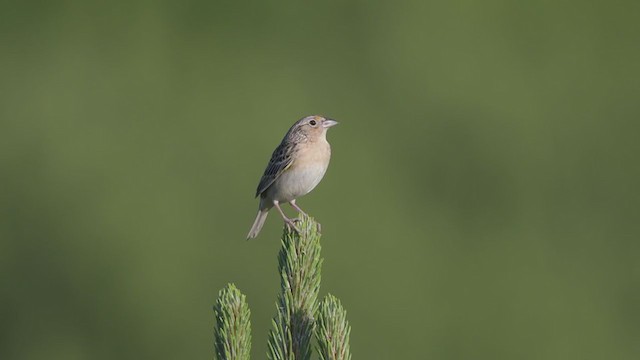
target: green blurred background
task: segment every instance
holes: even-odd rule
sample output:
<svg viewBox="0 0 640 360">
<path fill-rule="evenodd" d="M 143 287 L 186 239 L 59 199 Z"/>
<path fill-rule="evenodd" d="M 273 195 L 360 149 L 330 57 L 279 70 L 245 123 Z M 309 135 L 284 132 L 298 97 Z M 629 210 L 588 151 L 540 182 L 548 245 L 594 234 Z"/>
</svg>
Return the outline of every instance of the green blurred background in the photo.
<svg viewBox="0 0 640 360">
<path fill-rule="evenodd" d="M 640 359 L 639 171 L 640 63 L 639 2 L 509 1 L 432 2 L 332 1 L 315 4 L 297 2 L 133 1 L 128 2 L 40 1 L 1 3 L 0 14 L 0 271 L 2 279 L 0 314 L 0 359 L 212 359 L 212 306 L 218 290 L 232 281 L 246 294 L 253 313 L 253 359 L 263 358 L 280 279 L 275 271 L 282 221 L 272 213 L 258 240 L 244 241 L 258 206 L 253 194 L 270 154 L 291 124 L 304 115 L 322 113 L 342 122 L 328 133 L 334 159 L 322 184 L 298 203 L 323 224 L 323 294 L 330 291 L 343 301 L 352 325 L 352 350 L 357 359 Z"/>
</svg>

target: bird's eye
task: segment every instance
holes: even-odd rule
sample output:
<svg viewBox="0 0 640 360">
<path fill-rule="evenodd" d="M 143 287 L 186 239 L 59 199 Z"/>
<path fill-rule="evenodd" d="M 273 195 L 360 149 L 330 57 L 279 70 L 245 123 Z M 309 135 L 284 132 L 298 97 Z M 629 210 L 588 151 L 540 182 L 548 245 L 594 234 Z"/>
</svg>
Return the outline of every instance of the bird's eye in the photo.
<svg viewBox="0 0 640 360">
<path fill-rule="evenodd" d="M 310 125 L 315 126 L 316 125 L 316 121 L 315 120 L 311 120 L 309 123 Z"/>
</svg>

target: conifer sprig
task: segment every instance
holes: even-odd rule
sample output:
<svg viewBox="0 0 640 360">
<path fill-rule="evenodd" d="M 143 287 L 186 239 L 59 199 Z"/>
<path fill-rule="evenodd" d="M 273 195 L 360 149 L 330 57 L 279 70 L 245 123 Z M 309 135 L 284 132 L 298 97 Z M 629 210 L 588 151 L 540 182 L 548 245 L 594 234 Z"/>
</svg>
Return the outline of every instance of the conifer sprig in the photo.
<svg viewBox="0 0 640 360">
<path fill-rule="evenodd" d="M 311 358 L 312 349 L 311 344 L 315 323 L 314 315 L 317 308 L 317 299 L 320 287 L 322 260 L 320 256 L 321 249 L 318 225 L 312 218 L 304 216 L 296 225 L 298 230 L 285 227 L 282 239 L 282 247 L 278 257 L 281 282 L 281 291 L 276 302 L 277 308 L 277 313 L 272 322 L 274 327 L 269 336 L 269 343 L 268 358 L 272 360 L 307 360 Z"/>
<path fill-rule="evenodd" d="M 250 360 L 251 336 L 250 310 L 246 302 L 245 296 L 236 288 L 234 284 L 229 284 L 220 291 L 214 307 L 215 320 L 216 322 L 214 330 L 214 342 L 216 359 L 221 360 Z"/>
<path fill-rule="evenodd" d="M 315 334 L 317 341 L 320 359 L 325 360 L 351 360 L 351 355 L 349 346 L 350 326 L 346 318 L 346 312 L 342 306 L 341 302 L 334 296 L 330 294 L 324 298 L 319 307 L 317 315 Z"/>
</svg>

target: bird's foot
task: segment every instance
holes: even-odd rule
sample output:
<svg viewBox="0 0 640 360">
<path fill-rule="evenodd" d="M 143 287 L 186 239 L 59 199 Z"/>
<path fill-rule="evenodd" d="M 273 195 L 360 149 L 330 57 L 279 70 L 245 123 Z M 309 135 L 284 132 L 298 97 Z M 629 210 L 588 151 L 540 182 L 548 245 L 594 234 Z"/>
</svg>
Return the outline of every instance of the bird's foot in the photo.
<svg viewBox="0 0 640 360">
<path fill-rule="evenodd" d="M 293 219 L 285 218 L 284 221 L 288 228 L 291 229 L 295 230 L 296 232 L 300 234 L 301 232 L 301 230 L 294 224 L 297 222 L 302 220 L 298 219 Z"/>
<path fill-rule="evenodd" d="M 303 216 L 294 219 L 290 219 L 294 224 L 300 222 L 304 221 L 304 217 L 308 217 L 308 215 L 304 214 L 303 215 Z M 316 228 L 318 233 L 320 233 L 322 232 L 321 225 L 319 222 L 316 222 Z M 297 232 L 300 233 L 300 231 Z"/>
<path fill-rule="evenodd" d="M 307 217 L 306 213 L 302 216 L 297 218 L 290 219 L 292 218 L 284 218 L 284 221 L 286 225 L 289 229 L 295 230 L 298 234 L 302 234 L 300 228 L 295 224 L 299 223 L 303 223 L 304 217 Z M 316 228 L 318 233 L 321 233 L 321 224 L 317 222 L 316 223 Z"/>
<path fill-rule="evenodd" d="M 321 233 L 321 224 L 318 222 L 316 222 L 316 226 L 318 234 L 319 233 Z M 291 220 L 295 223 L 302 222 L 303 220 L 303 218 L 296 218 Z M 306 218 L 306 213 L 305 216 Z"/>
</svg>

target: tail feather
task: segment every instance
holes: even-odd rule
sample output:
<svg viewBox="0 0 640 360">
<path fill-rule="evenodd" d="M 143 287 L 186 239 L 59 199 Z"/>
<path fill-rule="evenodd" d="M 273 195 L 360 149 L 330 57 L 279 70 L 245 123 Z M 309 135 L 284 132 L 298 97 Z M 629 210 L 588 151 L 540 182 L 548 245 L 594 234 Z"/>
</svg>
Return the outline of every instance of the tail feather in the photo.
<svg viewBox="0 0 640 360">
<path fill-rule="evenodd" d="M 265 222 L 266 218 L 268 214 L 268 209 L 260 209 L 258 212 L 255 220 L 250 231 L 247 236 L 247 239 L 252 239 L 257 237 Z"/>
</svg>

